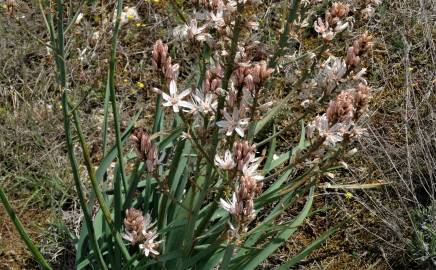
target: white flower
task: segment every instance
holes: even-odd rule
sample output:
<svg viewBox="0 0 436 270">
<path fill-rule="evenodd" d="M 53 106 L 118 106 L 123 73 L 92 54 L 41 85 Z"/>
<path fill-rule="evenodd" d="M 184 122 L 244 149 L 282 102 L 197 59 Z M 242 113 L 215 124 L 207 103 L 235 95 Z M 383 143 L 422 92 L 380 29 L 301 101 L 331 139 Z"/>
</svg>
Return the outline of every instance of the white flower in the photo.
<svg viewBox="0 0 436 270">
<path fill-rule="evenodd" d="M 331 128 L 326 130 L 322 132 L 320 132 L 320 135 L 325 137 L 325 139 L 324 144 L 328 146 L 334 147 L 338 141 L 339 143 L 341 140 L 342 142 L 344 133 L 342 132 L 343 128 L 343 127 L 342 123 L 338 123 L 334 125 Z"/>
<path fill-rule="evenodd" d="M 192 95 L 195 106 L 194 110 L 192 112 L 194 113 L 198 111 L 205 114 L 214 114 L 216 110 L 218 103 L 214 94 L 210 93 L 206 94 L 206 95 L 202 92 L 197 90 L 195 95 Z"/>
<path fill-rule="evenodd" d="M 329 26 L 328 22 L 325 22 L 325 24 L 321 18 L 318 18 L 317 21 L 314 22 L 314 28 L 317 33 L 321 34 L 324 39 L 326 39 L 325 37 L 332 35 L 333 35 L 333 33 L 329 27 Z M 333 39 L 333 36 L 332 37 Z"/>
<path fill-rule="evenodd" d="M 367 5 L 365 9 L 361 10 L 362 17 L 365 19 L 368 19 L 374 16 L 375 14 L 375 10 L 371 5 Z"/>
<path fill-rule="evenodd" d="M 248 124 L 248 118 L 240 118 L 240 114 L 239 110 L 235 107 L 234 107 L 232 115 L 231 115 L 226 111 L 223 112 L 223 113 L 225 120 L 218 121 L 216 124 L 224 130 L 226 131 L 226 136 L 230 136 L 235 130 L 241 137 L 244 137 L 244 130 Z"/>
<path fill-rule="evenodd" d="M 198 27 L 196 19 L 192 19 L 189 25 L 186 25 L 185 29 L 187 37 L 191 40 L 204 41 L 210 36 L 208 33 L 203 33 L 207 26 L 208 25 L 203 25 L 202 27 Z"/>
<path fill-rule="evenodd" d="M 307 130 L 308 137 L 311 138 L 313 137 L 313 133 L 316 129 L 320 136 L 325 138 L 324 145 L 334 147 L 337 142 L 343 141 L 343 135 L 349 131 L 350 124 L 345 125 L 341 123 L 338 123 L 330 127 L 328 121 L 326 114 L 321 115 L 323 116 L 317 116 L 312 123 L 308 125 Z"/>
<path fill-rule="evenodd" d="M 219 9 L 218 9 L 216 13 L 212 12 L 209 13 L 209 15 L 210 19 L 213 24 L 215 28 L 221 28 L 225 26 L 225 22 L 223 16 L 223 9 L 221 8 Z"/>
<path fill-rule="evenodd" d="M 224 159 L 223 159 L 217 154 L 216 153 L 215 160 L 215 164 L 221 168 L 225 170 L 230 170 L 234 168 L 235 168 L 236 164 L 234 160 L 233 159 L 231 152 L 228 150 L 226 150 L 224 157 Z"/>
<path fill-rule="evenodd" d="M 347 71 L 347 67 L 345 62 L 343 59 L 334 57 L 335 56 L 330 56 L 322 65 L 324 68 L 319 74 L 316 81 L 318 86 L 324 89 L 327 93 L 331 93 L 336 87 L 338 82 L 344 77 Z"/>
<path fill-rule="evenodd" d="M 339 21 L 335 27 L 334 30 L 335 34 L 339 33 L 343 31 L 349 26 L 348 22 L 343 23 L 342 21 Z"/>
<path fill-rule="evenodd" d="M 190 94 L 190 90 L 188 89 L 179 94 L 177 92 L 177 88 L 175 80 L 171 80 L 169 89 L 170 95 L 167 94 L 163 92 L 161 92 L 163 98 L 166 102 L 163 103 L 163 106 L 170 107 L 168 106 L 173 106 L 173 111 L 177 113 L 178 112 L 180 111 L 179 106 L 182 107 L 192 109 L 193 105 L 187 101 L 183 101 L 183 98 Z"/>
<path fill-rule="evenodd" d="M 142 230 L 142 235 L 143 233 L 144 240 L 139 246 L 140 249 L 147 258 L 150 254 L 157 255 L 159 255 L 159 252 L 157 250 L 161 241 L 155 242 L 155 240 L 158 236 L 156 230 L 149 231 L 147 232 L 146 230 Z"/>
<path fill-rule="evenodd" d="M 259 164 L 260 166 L 261 159 L 253 157 L 255 156 L 253 154 L 248 161 L 243 167 L 242 171 L 244 176 L 250 178 L 255 179 L 253 180 L 260 181 L 264 179 L 264 177 L 263 176 L 259 174 L 258 170 Z"/>
<path fill-rule="evenodd" d="M 120 24 L 123 25 L 127 24 L 130 21 L 136 21 L 140 19 L 138 12 L 136 8 L 137 7 L 128 7 L 126 6 L 123 10 L 120 17 Z M 113 18 L 113 22 L 115 23 L 117 18 L 117 11 L 115 10 Z"/>
<path fill-rule="evenodd" d="M 232 195 L 232 199 L 230 200 L 225 200 L 221 198 L 220 199 L 220 206 L 226 211 L 230 214 L 236 214 L 236 208 L 237 200 L 236 193 L 233 193 Z"/>
</svg>

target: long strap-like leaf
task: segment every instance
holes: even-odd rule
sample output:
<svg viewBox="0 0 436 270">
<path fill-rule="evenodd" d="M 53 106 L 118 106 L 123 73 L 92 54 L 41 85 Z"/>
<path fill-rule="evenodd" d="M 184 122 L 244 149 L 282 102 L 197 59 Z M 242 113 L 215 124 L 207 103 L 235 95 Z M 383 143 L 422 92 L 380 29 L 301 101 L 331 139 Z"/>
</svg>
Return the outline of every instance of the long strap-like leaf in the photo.
<svg viewBox="0 0 436 270">
<path fill-rule="evenodd" d="M 0 198 L 2 202 L 5 207 L 6 211 L 14 224 L 15 227 L 28 248 L 31 252 L 37 262 L 45 269 L 49 270 L 53 269 L 51 267 L 44 258 L 41 254 L 36 246 L 35 246 L 22 225 L 20 220 L 16 215 L 5 194 L 3 188 L 0 187 Z"/>
</svg>

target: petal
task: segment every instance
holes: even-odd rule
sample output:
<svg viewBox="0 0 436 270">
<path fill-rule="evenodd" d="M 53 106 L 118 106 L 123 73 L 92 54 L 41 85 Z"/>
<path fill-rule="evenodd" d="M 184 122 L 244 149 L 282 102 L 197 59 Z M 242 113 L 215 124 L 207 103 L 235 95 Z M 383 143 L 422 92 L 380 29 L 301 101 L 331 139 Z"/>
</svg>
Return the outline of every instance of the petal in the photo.
<svg viewBox="0 0 436 270">
<path fill-rule="evenodd" d="M 171 80 L 169 88 L 170 94 L 172 96 L 176 95 L 177 91 L 177 86 L 175 81 L 173 80 Z"/>
<path fill-rule="evenodd" d="M 173 104 L 173 111 L 177 113 L 179 112 L 179 109 L 178 104 Z"/>
<path fill-rule="evenodd" d="M 161 92 L 162 96 L 164 100 L 169 101 L 171 100 L 171 97 L 167 94 L 163 92 Z"/>
<path fill-rule="evenodd" d="M 216 125 L 222 128 L 227 128 L 229 125 L 228 121 L 222 120 L 217 122 L 216 121 Z"/>
<path fill-rule="evenodd" d="M 179 106 L 191 109 L 194 109 L 195 107 L 192 103 L 185 101 L 179 101 L 178 104 Z"/>
<path fill-rule="evenodd" d="M 229 113 L 225 110 L 224 110 L 223 114 L 225 119 L 229 122 L 233 122 L 231 121 L 233 120 Z"/>
<path fill-rule="evenodd" d="M 235 127 L 235 131 L 242 137 L 244 137 L 244 133 L 243 129 L 242 129 L 239 127 L 237 127 L 236 129 Z"/>
<path fill-rule="evenodd" d="M 166 107 L 173 106 L 172 102 L 167 101 L 169 102 L 164 102 L 162 105 Z"/>
<path fill-rule="evenodd" d="M 181 93 L 177 96 L 179 97 L 177 98 L 182 99 L 186 96 L 189 95 L 191 91 L 190 89 L 187 89 L 185 90 Z"/>
</svg>

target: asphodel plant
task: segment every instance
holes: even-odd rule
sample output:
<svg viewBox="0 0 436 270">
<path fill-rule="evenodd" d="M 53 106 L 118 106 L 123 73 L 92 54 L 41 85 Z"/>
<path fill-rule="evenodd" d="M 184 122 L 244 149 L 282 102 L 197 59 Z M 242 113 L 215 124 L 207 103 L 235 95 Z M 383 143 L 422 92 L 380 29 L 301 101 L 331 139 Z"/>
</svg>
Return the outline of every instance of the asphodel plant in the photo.
<svg viewBox="0 0 436 270">
<path fill-rule="evenodd" d="M 39 5 L 48 29 L 62 96 L 65 132 L 69 158 L 79 201 L 84 215 L 80 236 L 76 242 L 76 269 L 255 269 L 287 242 L 311 214 L 317 184 L 324 175 L 339 167 L 351 141 L 363 132 L 355 125 L 368 103 L 369 88 L 363 78 L 365 70 L 360 68 L 360 58 L 372 46 L 372 38 L 367 33 L 355 40 L 343 59 L 334 57 L 323 58 L 335 38 L 347 29 L 349 5 L 338 3 L 321 6 L 323 15 L 315 21 L 313 29 L 320 34 L 320 45 L 315 52 L 299 52 L 297 58 L 286 54 L 290 30 L 303 25 L 301 16 L 308 8 L 308 4 L 293 0 L 286 3 L 283 32 L 269 54 L 253 55 L 251 47 L 260 43 L 250 41 L 252 29 L 258 27 L 250 16 L 257 2 L 248 0 L 232 1 L 228 0 L 194 1 L 183 9 L 174 1 L 170 1 L 171 8 L 184 24 L 175 28 L 175 39 L 171 46 L 183 43 L 196 54 L 198 68 L 183 79 L 177 75 L 183 67 L 172 61 L 168 44 L 158 39 L 151 50 L 150 59 L 155 77 L 159 77 L 160 87 L 151 89 L 156 95 L 154 117 L 148 128 L 136 125 L 142 114 L 138 112 L 121 133 L 120 117 L 115 90 L 118 37 L 126 16 L 123 1 L 117 0 L 112 28 L 112 45 L 104 98 L 103 158 L 98 166 L 92 163 L 87 142 L 81 127 L 80 105 L 69 98 L 70 89 L 68 81 L 64 35 L 78 17 L 79 11 L 69 20 L 64 19 L 64 2 L 59 0 L 53 5 L 50 1 L 40 0 Z M 267 102 L 275 79 L 284 76 L 283 59 L 300 68 L 288 88 L 289 94 L 278 102 Z M 288 126 L 274 124 L 280 117 L 279 112 L 290 104 L 291 99 L 305 96 L 301 106 L 304 113 Z M 335 226 L 275 269 L 288 269 L 295 265 L 336 231 Z M 289 147 L 279 139 L 285 131 L 296 127 L 299 134 L 299 142 Z M 84 161 L 91 188 L 87 191 L 79 167 L 79 159 Z M 191 4 L 204 11 L 203 19 L 188 18 Z M 108 143 L 108 131 L 111 127 L 115 134 L 114 146 Z M 78 159 L 75 145 L 80 145 L 82 158 Z M 49 269 L 48 264 L 37 254 L 42 266 Z M 113 115 L 113 126 L 108 121 L 110 111 Z"/>
</svg>

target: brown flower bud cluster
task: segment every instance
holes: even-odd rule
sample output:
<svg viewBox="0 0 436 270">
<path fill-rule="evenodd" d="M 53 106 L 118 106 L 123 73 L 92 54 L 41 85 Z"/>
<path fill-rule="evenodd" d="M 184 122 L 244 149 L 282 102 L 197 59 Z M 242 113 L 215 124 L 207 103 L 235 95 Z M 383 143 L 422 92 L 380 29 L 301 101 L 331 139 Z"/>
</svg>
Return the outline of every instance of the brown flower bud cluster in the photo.
<svg viewBox="0 0 436 270">
<path fill-rule="evenodd" d="M 236 192 L 236 197 L 235 214 L 238 224 L 244 224 L 252 220 L 254 216 L 254 199 L 257 193 L 258 189 L 258 185 L 256 180 L 251 177 L 247 176 L 241 176 L 239 186 Z"/>
<path fill-rule="evenodd" d="M 132 138 L 136 145 L 136 149 L 141 160 L 145 162 L 147 170 L 150 172 L 154 171 L 155 168 L 158 163 L 158 150 L 156 146 L 151 142 L 151 139 L 149 135 L 144 130 L 140 129 L 135 129 L 132 134 Z"/>
<path fill-rule="evenodd" d="M 362 55 L 372 47 L 374 43 L 373 42 L 373 37 L 366 32 L 360 36 L 355 42 L 354 40 L 353 46 L 349 47 L 347 53 L 346 59 L 345 59 L 347 67 L 350 70 L 354 68 L 359 65 L 360 61 L 360 56 Z"/>
<path fill-rule="evenodd" d="M 209 92 L 216 93 L 220 93 L 221 86 L 222 86 L 223 70 L 220 64 L 217 64 L 216 67 L 209 69 L 205 72 L 205 77 L 203 81 L 202 87 L 204 93 L 211 93 Z"/>
<path fill-rule="evenodd" d="M 317 19 L 314 24 L 315 31 L 319 33 L 322 37 L 325 42 L 329 42 L 332 41 L 336 34 L 340 33 L 348 27 L 348 22 L 344 22 L 341 20 L 348 15 L 349 9 L 349 5 L 347 4 L 339 3 L 335 2 L 330 9 L 326 11 L 325 15 L 325 19 L 324 21 L 320 18 Z"/>
<path fill-rule="evenodd" d="M 336 123 L 349 123 L 356 120 L 361 112 L 366 108 L 368 102 L 369 96 L 369 87 L 363 84 L 359 84 L 358 89 L 351 89 L 343 91 L 338 95 L 335 101 L 331 101 L 327 110 L 327 116 L 328 122 L 332 125 Z"/>
<path fill-rule="evenodd" d="M 253 160 L 253 159 L 255 155 L 256 148 L 254 144 L 250 145 L 248 141 L 244 140 L 242 141 L 238 141 L 234 142 L 233 147 L 233 153 L 234 159 L 237 165 L 237 170 L 242 171 L 244 166 Z"/>
<path fill-rule="evenodd" d="M 308 125 L 307 130 L 308 138 L 313 138 L 314 132 L 316 129 L 320 137 L 322 138 L 321 143 L 330 147 L 334 147 L 336 143 L 342 141 L 345 137 L 352 138 L 360 136 L 364 133 L 364 129 L 355 126 L 355 122 L 359 118 L 361 113 L 366 109 L 369 98 L 369 87 L 365 84 L 362 83 L 358 85 L 357 89 L 350 89 L 342 91 L 336 98 L 335 100 L 330 102 L 329 106 L 326 113 L 320 116 L 318 116 Z"/>
<path fill-rule="evenodd" d="M 152 57 L 152 65 L 155 70 L 161 72 L 162 75 L 168 80 L 175 80 L 178 74 L 179 65 L 177 64 L 172 65 L 172 62 L 171 58 L 168 53 L 168 46 L 161 41 L 163 40 L 157 40 L 153 46 Z"/>
<path fill-rule="evenodd" d="M 129 239 L 132 245 L 134 245 L 139 242 L 143 240 L 143 237 L 142 232 L 144 228 L 145 223 L 144 222 L 144 218 L 143 213 L 139 210 L 132 208 L 126 210 L 126 215 L 124 220 L 124 224 L 126 232 L 128 233 L 130 238 Z"/>
<path fill-rule="evenodd" d="M 132 208 L 126 210 L 126 215 L 124 221 L 125 233 L 123 236 L 124 239 L 129 241 L 133 245 L 139 244 L 139 248 L 147 258 L 150 254 L 159 255 L 159 253 L 157 250 L 160 242 L 155 241 L 158 236 L 157 231 L 154 227 L 154 224 L 151 223 L 151 218 L 149 214 L 144 217 L 142 211 Z"/>
<path fill-rule="evenodd" d="M 334 3 L 333 3 L 331 8 L 326 12 L 325 16 L 326 22 L 327 22 L 333 27 L 334 27 L 338 24 L 341 19 L 348 15 L 350 9 L 348 4 L 345 4 L 336 2 Z"/>
<path fill-rule="evenodd" d="M 263 84 L 270 76 L 273 73 L 274 69 L 268 68 L 266 61 L 262 61 L 251 66 L 249 63 L 239 63 L 237 68 L 234 71 L 232 75 L 232 80 L 235 87 L 239 89 L 244 88 L 250 92 L 254 91 L 255 88 L 259 89 Z"/>
</svg>

